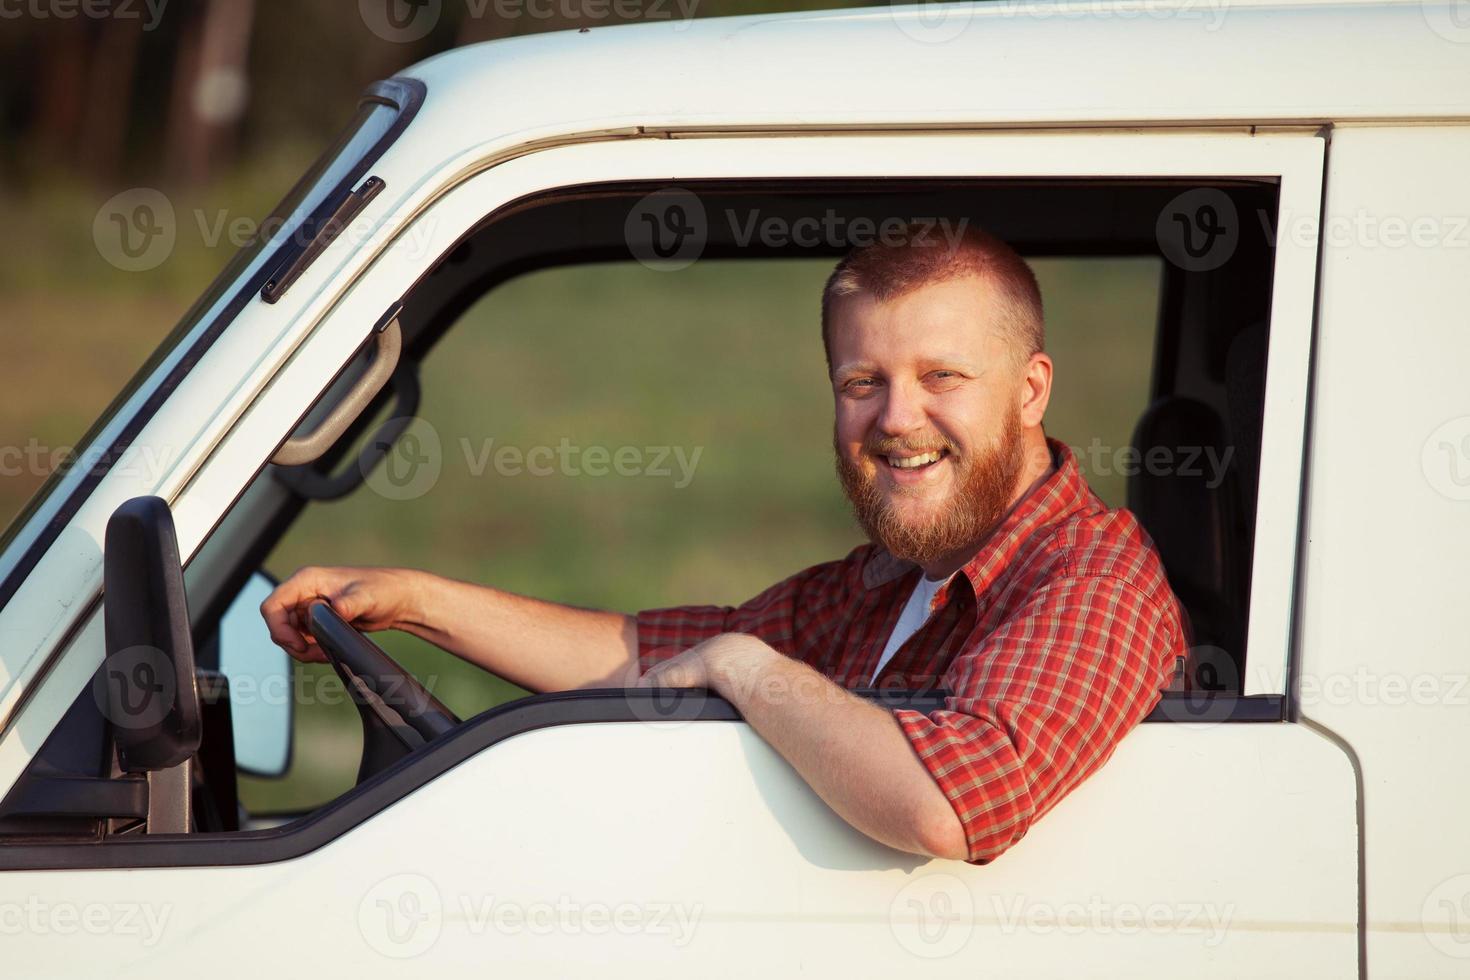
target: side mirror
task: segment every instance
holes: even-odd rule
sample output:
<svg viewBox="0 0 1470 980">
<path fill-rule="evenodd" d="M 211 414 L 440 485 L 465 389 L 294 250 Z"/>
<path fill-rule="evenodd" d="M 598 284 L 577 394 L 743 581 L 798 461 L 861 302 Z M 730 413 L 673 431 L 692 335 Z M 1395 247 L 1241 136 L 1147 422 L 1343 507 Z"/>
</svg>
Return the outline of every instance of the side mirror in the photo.
<svg viewBox="0 0 1470 980">
<path fill-rule="evenodd" d="M 98 693 L 112 727 L 121 767 L 128 772 L 155 772 L 179 766 L 197 754 L 201 739 L 200 703 L 184 582 L 173 520 L 167 503 L 159 497 L 137 497 L 123 503 L 111 516 L 106 529 L 104 559 L 104 614 L 106 658 L 97 682 L 106 688 Z"/>
<path fill-rule="evenodd" d="M 293 727 L 292 662 L 288 654 L 273 642 L 258 607 L 276 586 L 272 579 L 259 570 L 253 574 L 222 616 L 219 628 L 219 669 L 229 680 L 235 761 L 238 769 L 254 776 L 273 778 L 283 776 L 290 766 Z"/>
</svg>

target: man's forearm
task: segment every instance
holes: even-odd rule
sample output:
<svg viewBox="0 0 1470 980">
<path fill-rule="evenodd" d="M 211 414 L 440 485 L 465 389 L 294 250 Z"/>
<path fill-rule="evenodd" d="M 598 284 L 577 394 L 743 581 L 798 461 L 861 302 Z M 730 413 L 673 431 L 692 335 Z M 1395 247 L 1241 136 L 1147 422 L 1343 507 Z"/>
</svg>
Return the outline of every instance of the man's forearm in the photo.
<svg viewBox="0 0 1470 980">
<path fill-rule="evenodd" d="M 637 679 L 637 620 L 621 613 L 582 609 L 522 596 L 496 589 L 416 571 L 406 619 L 397 626 L 491 672 L 535 692 L 607 686 L 631 686 Z"/>
<path fill-rule="evenodd" d="M 712 687 L 735 704 L 747 722 L 790 763 L 821 798 L 856 829 L 885 844 L 907 852 L 957 859 L 969 856 L 964 830 L 950 803 L 916 755 L 893 714 L 847 692 L 811 668 L 747 637 L 747 651 L 728 654 L 729 669 L 712 671 Z"/>
</svg>

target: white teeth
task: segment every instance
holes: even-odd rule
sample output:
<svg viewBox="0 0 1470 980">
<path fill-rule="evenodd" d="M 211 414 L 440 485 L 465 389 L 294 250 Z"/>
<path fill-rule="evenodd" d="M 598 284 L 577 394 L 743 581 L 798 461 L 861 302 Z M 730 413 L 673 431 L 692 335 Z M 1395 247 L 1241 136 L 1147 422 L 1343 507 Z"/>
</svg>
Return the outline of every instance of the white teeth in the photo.
<svg viewBox="0 0 1470 980">
<path fill-rule="evenodd" d="M 919 455 L 906 457 L 888 456 L 888 462 L 895 468 L 915 468 L 938 461 L 942 456 L 942 451 L 932 451 Z"/>
</svg>

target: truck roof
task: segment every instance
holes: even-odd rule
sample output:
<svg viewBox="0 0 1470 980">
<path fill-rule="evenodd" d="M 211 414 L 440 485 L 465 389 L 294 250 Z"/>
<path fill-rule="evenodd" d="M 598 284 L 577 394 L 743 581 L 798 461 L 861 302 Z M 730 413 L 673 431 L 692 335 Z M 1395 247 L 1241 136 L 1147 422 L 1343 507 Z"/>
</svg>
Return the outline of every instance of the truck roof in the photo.
<svg viewBox="0 0 1470 980">
<path fill-rule="evenodd" d="M 484 144 L 613 131 L 782 130 L 796 128 L 1087 127 L 1101 125 L 1273 125 L 1470 119 L 1470 21 L 1457 16 L 1453 2 L 1268 2 L 1244 0 L 1019 0 L 683 20 L 678 11 L 690 0 L 667 0 L 668 20 L 534 35 L 459 47 L 403 72 L 428 84 L 427 100 L 407 137 L 421 153 L 429 142 L 450 157 Z"/>
</svg>

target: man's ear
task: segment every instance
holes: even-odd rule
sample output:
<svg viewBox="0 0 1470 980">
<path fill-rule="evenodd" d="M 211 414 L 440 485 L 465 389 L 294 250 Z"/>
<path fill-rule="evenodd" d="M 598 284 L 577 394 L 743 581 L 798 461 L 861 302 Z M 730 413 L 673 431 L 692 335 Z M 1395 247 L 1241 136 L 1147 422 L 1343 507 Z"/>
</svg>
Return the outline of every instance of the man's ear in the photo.
<svg viewBox="0 0 1470 980">
<path fill-rule="evenodd" d="M 1041 424 L 1049 403 L 1053 371 L 1053 362 L 1047 354 L 1039 352 L 1031 355 L 1022 373 L 1020 416 L 1022 425 L 1028 428 L 1037 426 Z"/>
</svg>

